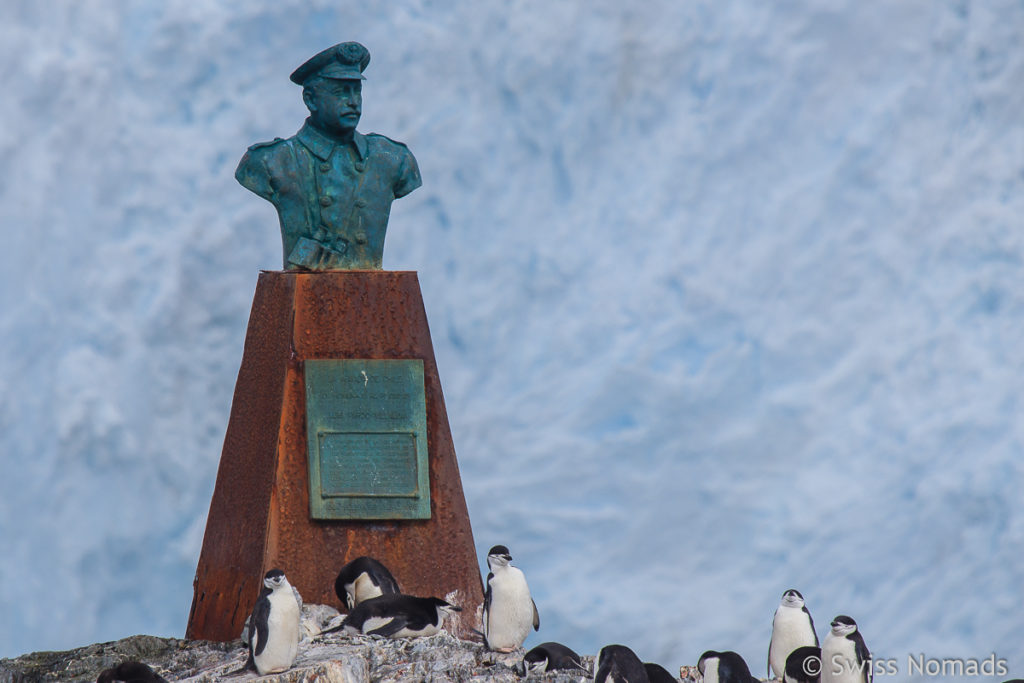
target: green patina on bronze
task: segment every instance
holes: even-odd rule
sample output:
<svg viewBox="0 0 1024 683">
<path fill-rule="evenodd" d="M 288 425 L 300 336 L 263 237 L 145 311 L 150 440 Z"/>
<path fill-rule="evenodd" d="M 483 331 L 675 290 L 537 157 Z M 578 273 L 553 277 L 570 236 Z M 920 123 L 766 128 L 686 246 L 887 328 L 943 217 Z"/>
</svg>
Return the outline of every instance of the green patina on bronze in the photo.
<svg viewBox="0 0 1024 683">
<path fill-rule="evenodd" d="M 363 135 L 355 130 L 362 112 L 362 72 L 369 62 L 369 51 L 357 42 L 346 42 L 321 51 L 293 72 L 290 79 L 303 87 L 303 99 L 310 113 L 302 128 L 290 138 L 255 144 L 249 148 L 236 169 L 236 179 L 246 188 L 274 204 L 280 220 L 285 269 L 328 270 L 381 269 L 384 240 L 392 201 L 408 194 L 422 184 L 415 157 L 404 144 L 376 134 Z"/>
<path fill-rule="evenodd" d="M 344 360 L 306 360 L 305 373 L 309 483 L 311 516 L 315 519 L 430 519 L 429 477 L 423 364 L 421 360 Z"/>
</svg>

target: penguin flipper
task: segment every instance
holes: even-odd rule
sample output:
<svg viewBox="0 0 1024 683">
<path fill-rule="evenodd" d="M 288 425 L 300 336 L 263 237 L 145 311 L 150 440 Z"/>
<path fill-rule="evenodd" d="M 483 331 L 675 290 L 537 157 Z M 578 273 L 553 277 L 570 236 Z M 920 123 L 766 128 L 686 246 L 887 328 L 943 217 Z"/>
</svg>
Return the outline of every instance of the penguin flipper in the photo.
<svg viewBox="0 0 1024 683">
<path fill-rule="evenodd" d="M 396 579 L 392 576 L 390 572 L 387 572 L 378 577 L 380 579 L 379 586 L 382 594 L 401 594 L 401 592 Z"/>
<path fill-rule="evenodd" d="M 858 638 L 855 644 L 855 651 L 858 662 L 867 662 L 862 668 L 862 680 L 866 683 L 873 683 L 873 672 L 872 657 L 862 638 Z"/>
<path fill-rule="evenodd" d="M 339 624 L 330 628 L 322 630 L 318 635 L 321 636 L 340 631 L 346 627 L 346 621 L 344 620 Z"/>
<path fill-rule="evenodd" d="M 493 578 L 493 573 L 488 573 L 485 583 L 485 593 L 482 611 L 482 621 L 484 640 L 485 646 L 489 648 L 487 641 L 487 635 L 490 631 L 489 626 L 489 614 L 492 597 L 492 593 L 491 582 Z"/>
<path fill-rule="evenodd" d="M 365 635 L 374 635 L 386 637 L 390 637 L 402 630 L 409 624 L 409 620 L 403 616 L 396 616 L 387 623 L 380 626 L 372 630 L 365 632 Z"/>
<path fill-rule="evenodd" d="M 269 628 L 268 624 L 271 607 L 269 599 L 266 595 L 261 595 L 254 606 L 252 618 L 252 622 L 255 632 L 254 636 L 250 637 L 251 647 L 250 645 L 250 656 L 261 655 L 266 646 L 269 635 Z"/>
<path fill-rule="evenodd" d="M 805 614 L 806 614 L 809 621 L 812 632 L 814 635 L 814 647 L 820 647 L 820 643 L 817 634 L 814 624 L 813 619 L 805 604 L 802 609 Z"/>
<path fill-rule="evenodd" d="M 491 582 L 493 578 L 494 574 L 492 573 L 488 573 L 485 583 L 486 587 L 485 592 L 483 609 L 485 613 L 489 611 L 490 606 L 492 598 L 492 593 Z"/>
<path fill-rule="evenodd" d="M 538 632 L 540 623 L 539 614 L 535 603 L 531 597 L 531 602 L 533 609 L 533 629 Z"/>
</svg>

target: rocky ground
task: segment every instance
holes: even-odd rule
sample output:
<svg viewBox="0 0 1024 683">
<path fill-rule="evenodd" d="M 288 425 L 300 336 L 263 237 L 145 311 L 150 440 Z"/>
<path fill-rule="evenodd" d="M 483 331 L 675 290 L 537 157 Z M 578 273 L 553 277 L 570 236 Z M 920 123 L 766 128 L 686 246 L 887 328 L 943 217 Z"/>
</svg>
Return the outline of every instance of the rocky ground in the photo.
<svg viewBox="0 0 1024 683">
<path fill-rule="evenodd" d="M 312 682 L 325 683 L 355 683 L 411 681 L 453 682 L 486 681 L 512 682 L 521 680 L 512 668 L 521 660 L 522 652 L 503 655 L 487 652 L 479 644 L 458 640 L 444 632 L 432 637 L 394 640 L 366 637 L 352 638 L 332 633 L 303 643 L 293 667 L 288 672 L 261 677 L 248 671 L 234 678 L 240 682 L 258 678 L 262 681 L 286 683 Z M 0 683 L 17 683 L 35 681 L 94 681 L 101 671 L 132 658 L 143 661 L 168 680 L 207 683 L 220 680 L 244 666 L 247 653 L 241 641 L 218 643 L 138 636 L 114 642 L 94 645 L 66 652 L 35 653 L 10 660 L 0 660 Z M 544 680 L 577 683 L 586 679 L 583 675 L 551 674 Z"/>
<path fill-rule="evenodd" d="M 249 670 L 232 679 L 240 683 L 254 679 L 277 683 L 377 683 L 405 682 L 458 683 L 492 681 L 508 683 L 522 680 L 514 669 L 523 656 L 523 651 L 507 654 L 488 652 L 478 643 L 458 640 L 444 631 L 432 637 L 394 640 L 372 637 L 351 637 L 336 633 L 318 636 L 319 630 L 336 621 L 337 611 L 322 606 L 308 605 L 303 608 L 304 637 L 295 663 L 288 672 L 261 677 Z M 0 683 L 25 683 L 39 681 L 94 681 L 102 670 L 132 659 L 145 662 L 166 679 L 194 683 L 206 683 L 219 680 L 243 667 L 246 660 L 246 649 L 240 640 L 224 643 L 182 640 L 141 635 L 113 642 L 92 645 L 65 652 L 40 652 L 0 661 Z M 591 679 L 581 674 L 554 672 L 545 675 L 542 680 L 553 683 L 578 683 Z M 583 656 L 583 664 L 592 669 L 594 656 Z"/>
</svg>

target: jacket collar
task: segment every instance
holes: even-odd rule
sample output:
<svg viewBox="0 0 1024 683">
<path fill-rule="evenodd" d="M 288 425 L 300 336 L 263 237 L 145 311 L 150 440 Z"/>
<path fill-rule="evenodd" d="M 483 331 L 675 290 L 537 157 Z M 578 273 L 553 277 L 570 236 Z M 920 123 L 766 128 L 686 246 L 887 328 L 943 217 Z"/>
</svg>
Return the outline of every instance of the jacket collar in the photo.
<svg viewBox="0 0 1024 683">
<path fill-rule="evenodd" d="M 337 145 L 341 144 L 337 140 L 312 125 L 308 119 L 296 135 L 299 141 L 305 146 L 316 156 L 322 160 L 328 160 Z M 365 136 L 354 130 L 353 135 L 353 143 L 361 159 L 366 159 L 367 153 L 367 144 Z"/>
</svg>

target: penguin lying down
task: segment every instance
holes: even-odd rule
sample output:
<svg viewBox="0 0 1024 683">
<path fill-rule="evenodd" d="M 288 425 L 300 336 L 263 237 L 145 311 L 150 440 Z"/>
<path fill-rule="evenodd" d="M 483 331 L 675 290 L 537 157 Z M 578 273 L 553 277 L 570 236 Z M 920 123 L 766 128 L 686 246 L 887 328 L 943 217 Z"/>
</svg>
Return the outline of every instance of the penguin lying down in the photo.
<svg viewBox="0 0 1024 683">
<path fill-rule="evenodd" d="M 516 671 L 520 676 L 541 675 L 549 671 L 564 670 L 589 672 L 582 664 L 579 655 L 565 645 L 555 642 L 545 642 L 533 648 L 525 654 L 522 661 L 515 667 Z"/>
<path fill-rule="evenodd" d="M 445 618 L 454 612 L 458 612 L 462 609 L 434 596 L 425 598 L 399 594 L 385 594 L 359 603 L 349 613 L 340 625 L 321 632 L 325 634 L 341 630 L 351 635 L 372 635 L 393 638 L 432 636 L 441 630 Z"/>
<path fill-rule="evenodd" d="M 168 683 L 164 678 L 154 672 L 152 668 L 142 662 L 134 661 L 126 661 L 115 667 L 103 670 L 97 679 L 97 683 L 112 683 L 116 681 L 121 681 L 127 683 Z"/>
</svg>

